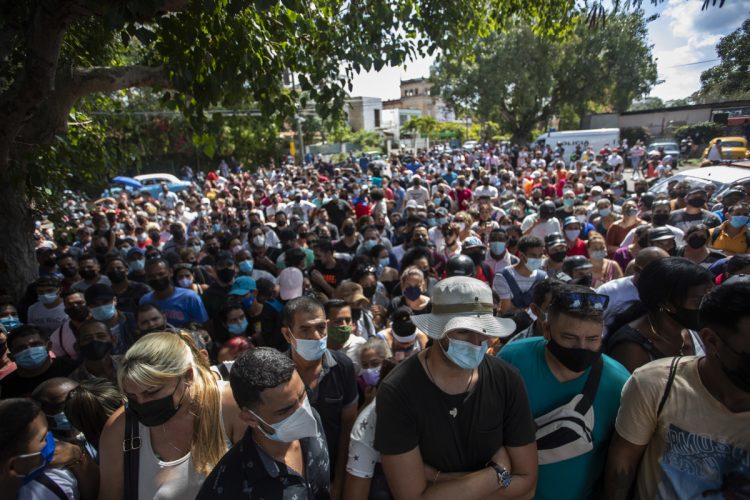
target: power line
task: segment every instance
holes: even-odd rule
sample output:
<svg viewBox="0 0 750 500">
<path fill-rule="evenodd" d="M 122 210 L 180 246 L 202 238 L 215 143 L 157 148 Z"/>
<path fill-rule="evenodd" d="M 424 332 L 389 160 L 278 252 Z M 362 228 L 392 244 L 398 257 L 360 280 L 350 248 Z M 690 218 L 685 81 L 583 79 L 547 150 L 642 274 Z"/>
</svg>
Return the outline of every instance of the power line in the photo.
<svg viewBox="0 0 750 500">
<path fill-rule="evenodd" d="M 668 69 L 682 67 L 701 64 L 712 62 L 720 60 L 720 58 L 716 58 L 712 59 L 701 61 L 683 64 L 671 66 L 666 69 Z"/>
</svg>

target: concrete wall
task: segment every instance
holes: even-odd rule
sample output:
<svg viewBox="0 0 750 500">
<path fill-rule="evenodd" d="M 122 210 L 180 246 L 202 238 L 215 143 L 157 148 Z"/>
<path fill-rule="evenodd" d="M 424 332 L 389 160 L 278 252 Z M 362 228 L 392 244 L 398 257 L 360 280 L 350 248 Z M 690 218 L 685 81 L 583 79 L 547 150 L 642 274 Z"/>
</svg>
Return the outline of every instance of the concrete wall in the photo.
<svg viewBox="0 0 750 500">
<path fill-rule="evenodd" d="M 634 127 L 641 127 L 646 128 L 653 137 L 659 137 L 664 135 L 668 128 L 673 129 L 683 125 L 692 124 L 711 120 L 711 107 L 705 107 L 706 108 L 678 109 L 673 111 L 669 110 L 661 110 L 657 112 L 649 113 L 625 114 L 620 115 L 618 124 L 619 128 Z"/>
<path fill-rule="evenodd" d="M 382 126 L 382 112 L 383 108 L 381 99 L 373 97 L 352 97 L 348 104 L 348 121 L 353 130 L 357 131 L 362 130 L 372 131 Z M 380 123 L 377 123 L 376 115 L 380 115 Z"/>
</svg>

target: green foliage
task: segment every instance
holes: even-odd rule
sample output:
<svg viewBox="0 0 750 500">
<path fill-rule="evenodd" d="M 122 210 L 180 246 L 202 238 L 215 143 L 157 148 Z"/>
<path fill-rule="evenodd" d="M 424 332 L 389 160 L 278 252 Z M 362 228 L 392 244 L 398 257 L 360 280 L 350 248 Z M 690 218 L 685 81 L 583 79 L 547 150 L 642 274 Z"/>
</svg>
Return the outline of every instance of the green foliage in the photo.
<svg viewBox="0 0 750 500">
<path fill-rule="evenodd" d="M 634 145 L 639 139 L 644 144 L 650 144 L 652 137 L 648 130 L 642 127 L 625 127 L 620 129 L 620 139 L 622 140 L 627 139 L 629 145 Z"/>
<path fill-rule="evenodd" d="M 435 133 L 438 123 L 435 118 L 428 116 L 422 116 L 418 117 L 413 117 L 401 126 L 402 130 L 411 133 L 415 132 L 424 137 L 428 137 Z"/>
<path fill-rule="evenodd" d="M 347 140 L 355 144 L 362 150 L 369 150 L 382 148 L 383 144 L 383 139 L 380 133 L 371 131 L 360 130 L 351 134 Z"/>
<path fill-rule="evenodd" d="M 679 141 L 688 137 L 692 138 L 693 142 L 697 144 L 705 144 L 713 138 L 722 134 L 724 128 L 723 125 L 713 122 L 707 121 L 679 127 L 674 131 L 675 139 Z"/>
<path fill-rule="evenodd" d="M 750 17 L 743 22 L 742 26 L 730 34 L 722 38 L 716 46 L 717 54 L 721 60 L 719 64 L 701 73 L 701 89 L 698 94 L 699 96 L 732 97 L 750 97 Z"/>
</svg>

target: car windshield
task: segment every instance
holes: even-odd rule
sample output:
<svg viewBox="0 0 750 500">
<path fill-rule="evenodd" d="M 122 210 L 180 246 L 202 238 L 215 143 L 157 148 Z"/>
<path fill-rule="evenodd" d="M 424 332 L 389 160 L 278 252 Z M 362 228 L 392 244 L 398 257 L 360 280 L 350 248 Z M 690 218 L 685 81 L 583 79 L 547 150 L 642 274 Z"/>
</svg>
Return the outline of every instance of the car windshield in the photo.
<svg viewBox="0 0 750 500">
<path fill-rule="evenodd" d="M 722 191 L 725 186 L 725 184 L 698 178 L 687 176 L 677 176 L 663 179 L 654 184 L 649 190 L 651 192 L 656 194 L 667 193 L 667 188 L 670 181 L 689 181 L 691 188 L 697 188 L 699 187 L 704 188 L 710 184 L 716 187 L 714 192 Z"/>
<path fill-rule="evenodd" d="M 676 144 L 674 143 L 653 143 L 655 144 L 651 144 L 648 148 L 648 151 L 652 151 L 661 148 L 672 150 L 677 150 L 678 148 Z"/>
<path fill-rule="evenodd" d="M 746 146 L 741 142 L 739 141 L 722 141 L 721 145 L 723 147 L 742 148 Z"/>
</svg>

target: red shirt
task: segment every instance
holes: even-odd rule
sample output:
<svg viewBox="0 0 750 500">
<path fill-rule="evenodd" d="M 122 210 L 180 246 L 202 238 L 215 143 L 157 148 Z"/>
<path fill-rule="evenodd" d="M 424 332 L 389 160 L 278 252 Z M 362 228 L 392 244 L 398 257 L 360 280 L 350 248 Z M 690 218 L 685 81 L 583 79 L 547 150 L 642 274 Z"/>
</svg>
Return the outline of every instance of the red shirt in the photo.
<svg viewBox="0 0 750 500">
<path fill-rule="evenodd" d="M 580 255 L 586 257 L 588 257 L 586 246 L 585 242 L 577 237 L 572 246 L 568 246 L 568 249 L 565 256 L 573 256 Z"/>
<path fill-rule="evenodd" d="M 459 210 L 465 210 L 469 208 L 469 202 L 472 197 L 472 191 L 467 188 L 462 189 L 464 190 L 455 189 L 454 194 Z"/>
</svg>

